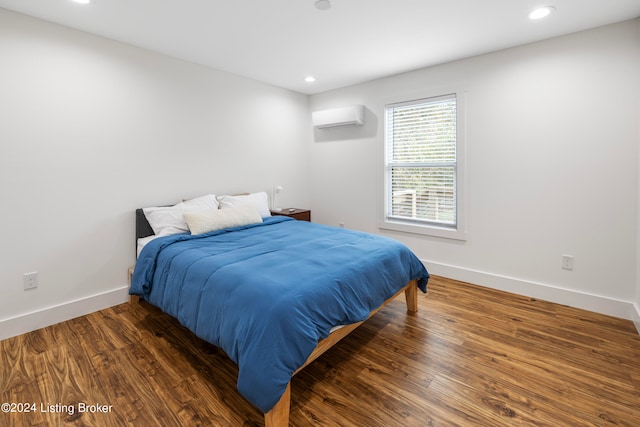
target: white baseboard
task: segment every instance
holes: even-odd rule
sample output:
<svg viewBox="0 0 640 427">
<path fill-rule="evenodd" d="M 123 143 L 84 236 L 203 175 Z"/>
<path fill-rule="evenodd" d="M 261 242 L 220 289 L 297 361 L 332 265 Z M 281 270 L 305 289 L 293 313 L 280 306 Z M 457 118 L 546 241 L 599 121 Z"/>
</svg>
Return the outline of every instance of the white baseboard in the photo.
<svg viewBox="0 0 640 427">
<path fill-rule="evenodd" d="M 512 293 L 560 304 L 634 321 L 640 334 L 640 313 L 633 303 L 597 295 L 585 293 L 546 284 L 532 282 L 516 278 L 485 272 L 424 260 L 423 261 L 430 274 L 449 278 Z"/>
<path fill-rule="evenodd" d="M 128 301 L 128 286 L 126 285 L 116 289 L 92 296 L 45 308 L 11 318 L 0 320 L 0 340 L 19 335 L 94 312 L 123 303 Z"/>
<path fill-rule="evenodd" d="M 639 306 L 636 304 L 634 304 L 633 322 L 634 322 L 636 329 L 640 335 L 640 306 Z"/>
<path fill-rule="evenodd" d="M 640 335 L 640 307 L 632 303 L 528 281 L 520 279 L 429 261 L 422 261 L 428 268 L 430 274 L 441 276 L 474 284 L 517 294 L 609 315 L 633 321 Z M 33 312 L 0 321 L 0 340 L 19 335 L 123 303 L 128 301 L 128 284 L 114 290 L 51 307 L 44 308 Z"/>
</svg>

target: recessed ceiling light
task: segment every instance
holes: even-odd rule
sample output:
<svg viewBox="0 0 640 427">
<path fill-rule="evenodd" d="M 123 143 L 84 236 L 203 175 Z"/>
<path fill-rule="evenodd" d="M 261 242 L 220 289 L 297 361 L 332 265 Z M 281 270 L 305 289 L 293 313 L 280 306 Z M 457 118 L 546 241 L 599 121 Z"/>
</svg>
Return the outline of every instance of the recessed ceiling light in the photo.
<svg viewBox="0 0 640 427">
<path fill-rule="evenodd" d="M 320 10 L 327 10 L 331 8 L 331 4 L 329 0 L 317 0 L 314 5 L 315 5 L 316 8 Z"/>
<path fill-rule="evenodd" d="M 308 76 L 304 78 L 305 82 L 312 83 L 316 81 L 316 78 L 312 76 Z"/>
<path fill-rule="evenodd" d="M 529 14 L 529 18 L 532 20 L 542 19 L 542 18 L 546 17 L 552 13 L 556 8 L 553 6 L 543 6 L 545 7 L 541 7 L 534 10 Z"/>
<path fill-rule="evenodd" d="M 91 0 L 71 0 L 74 2 L 80 4 L 87 4 L 91 3 Z"/>
</svg>

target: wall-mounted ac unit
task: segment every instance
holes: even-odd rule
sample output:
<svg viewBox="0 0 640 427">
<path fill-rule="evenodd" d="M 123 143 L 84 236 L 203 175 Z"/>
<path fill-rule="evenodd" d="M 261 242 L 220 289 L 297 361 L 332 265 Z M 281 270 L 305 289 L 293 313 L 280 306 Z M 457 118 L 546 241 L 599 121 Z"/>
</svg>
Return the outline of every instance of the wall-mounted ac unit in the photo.
<svg viewBox="0 0 640 427">
<path fill-rule="evenodd" d="M 338 108 L 324 110 L 312 112 L 312 118 L 313 126 L 321 129 L 341 126 L 360 125 L 364 124 L 364 105 L 353 105 L 353 106 Z"/>
</svg>

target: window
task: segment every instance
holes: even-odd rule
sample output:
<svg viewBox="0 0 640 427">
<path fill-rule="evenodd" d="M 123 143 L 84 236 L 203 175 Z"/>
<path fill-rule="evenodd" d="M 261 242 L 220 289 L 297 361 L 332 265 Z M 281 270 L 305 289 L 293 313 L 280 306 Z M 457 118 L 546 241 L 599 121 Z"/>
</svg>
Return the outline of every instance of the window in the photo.
<svg viewBox="0 0 640 427">
<path fill-rule="evenodd" d="M 440 96 L 390 104 L 385 107 L 385 220 L 382 227 L 454 238 L 463 238 L 461 199 L 461 175 L 460 160 L 461 156 L 460 107 L 457 93 Z"/>
</svg>

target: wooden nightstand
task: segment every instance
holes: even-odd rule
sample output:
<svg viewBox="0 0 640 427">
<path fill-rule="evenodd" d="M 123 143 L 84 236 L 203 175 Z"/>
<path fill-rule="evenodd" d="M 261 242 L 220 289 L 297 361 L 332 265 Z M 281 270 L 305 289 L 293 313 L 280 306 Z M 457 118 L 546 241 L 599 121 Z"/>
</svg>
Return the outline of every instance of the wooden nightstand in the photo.
<svg viewBox="0 0 640 427">
<path fill-rule="evenodd" d="M 284 208 L 280 211 L 271 210 L 271 214 L 275 216 L 287 216 L 293 218 L 297 220 L 307 221 L 311 222 L 311 211 L 306 209 L 290 208 Z"/>
</svg>

